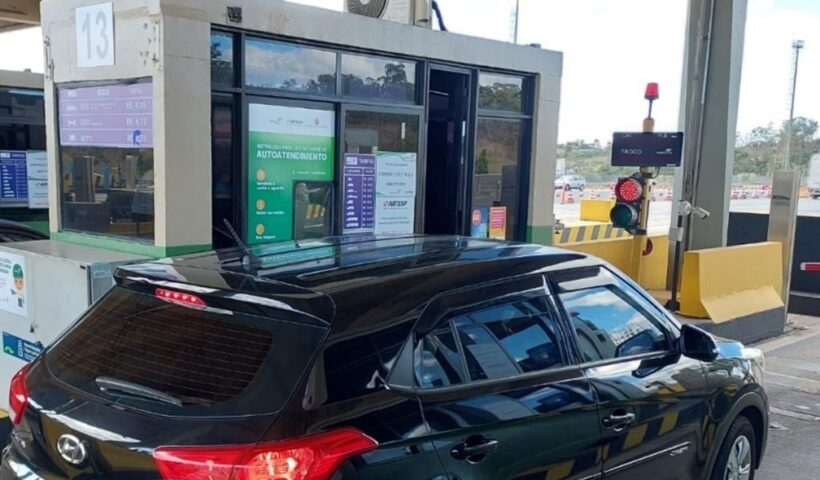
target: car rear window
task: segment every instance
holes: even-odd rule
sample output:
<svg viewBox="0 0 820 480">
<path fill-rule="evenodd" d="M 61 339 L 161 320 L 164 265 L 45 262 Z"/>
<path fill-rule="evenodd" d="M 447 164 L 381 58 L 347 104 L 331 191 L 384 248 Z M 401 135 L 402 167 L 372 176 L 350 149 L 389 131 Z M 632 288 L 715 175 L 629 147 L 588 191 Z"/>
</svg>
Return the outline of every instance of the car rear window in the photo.
<svg viewBox="0 0 820 480">
<path fill-rule="evenodd" d="M 239 415 L 271 413 L 282 408 L 321 341 L 324 331 L 321 327 L 218 309 L 196 309 L 169 303 L 152 295 L 116 287 L 46 353 L 46 361 L 52 374 L 68 384 L 102 398 L 139 409 L 170 415 Z M 103 391 L 99 383 L 101 378 L 139 386 L 167 395 L 178 401 L 177 405 L 111 390 Z"/>
</svg>

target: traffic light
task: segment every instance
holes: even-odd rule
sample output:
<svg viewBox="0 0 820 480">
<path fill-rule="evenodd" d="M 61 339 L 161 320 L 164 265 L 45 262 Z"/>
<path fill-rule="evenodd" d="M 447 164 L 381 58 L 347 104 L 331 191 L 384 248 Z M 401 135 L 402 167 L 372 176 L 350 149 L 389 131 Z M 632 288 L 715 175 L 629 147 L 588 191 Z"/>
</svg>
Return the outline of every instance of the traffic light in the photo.
<svg viewBox="0 0 820 480">
<path fill-rule="evenodd" d="M 630 177 L 620 178 L 616 184 L 615 189 L 616 205 L 611 209 L 610 218 L 614 227 L 624 229 L 634 235 L 640 228 L 640 216 L 644 191 L 644 183 L 643 178 L 639 173 Z"/>
</svg>

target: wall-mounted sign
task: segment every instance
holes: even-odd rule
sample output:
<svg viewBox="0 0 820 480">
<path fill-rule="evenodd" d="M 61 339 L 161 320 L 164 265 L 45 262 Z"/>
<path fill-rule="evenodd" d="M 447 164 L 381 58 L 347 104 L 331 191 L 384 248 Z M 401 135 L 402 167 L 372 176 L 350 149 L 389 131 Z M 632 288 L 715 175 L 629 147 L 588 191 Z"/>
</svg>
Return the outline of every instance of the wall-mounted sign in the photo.
<svg viewBox="0 0 820 480">
<path fill-rule="evenodd" d="M 489 238 L 493 239 L 502 240 L 506 240 L 507 211 L 507 207 L 489 207 Z"/>
<path fill-rule="evenodd" d="M 26 362 L 30 362 L 36 359 L 39 354 L 43 351 L 44 348 L 41 342 L 32 342 L 3 331 L 3 351 L 7 354 L 18 358 Z"/>
<path fill-rule="evenodd" d="M 415 197 L 416 193 L 416 165 L 417 154 L 411 153 L 378 152 L 377 157 L 377 171 L 376 192 L 378 196 L 391 197 Z"/>
<path fill-rule="evenodd" d="M 26 160 L 27 156 L 25 151 L 10 151 L 0 150 L 0 204 L 12 206 L 15 205 L 26 204 L 28 197 L 28 188 Z"/>
<path fill-rule="evenodd" d="M 613 136 L 611 165 L 618 166 L 637 167 L 641 166 L 658 167 L 676 167 L 681 165 L 683 145 L 683 132 L 616 132 Z"/>
<path fill-rule="evenodd" d="M 74 88 L 60 88 L 58 93 L 59 99 L 59 126 L 60 146 L 89 146 L 123 148 L 153 148 L 153 88 L 150 82 Z"/>
<path fill-rule="evenodd" d="M 28 273 L 26 269 L 25 260 L 23 256 L 7 252 L 0 251 L 0 309 L 23 317 L 28 317 L 27 288 L 28 283 L 27 279 Z"/>
<path fill-rule="evenodd" d="M 334 146 L 335 116 L 334 111 L 261 104 L 249 104 L 247 237 L 248 243 L 254 244 L 292 239 L 293 234 L 294 216 L 294 191 L 298 185 L 302 191 L 304 186 L 314 182 L 331 182 L 334 177 Z"/>
<path fill-rule="evenodd" d="M 26 158 L 28 201 L 28 207 L 31 209 L 47 209 L 49 206 L 48 191 L 48 162 L 46 152 L 42 151 L 28 151 Z"/>
<path fill-rule="evenodd" d="M 488 238 L 489 232 L 489 207 L 478 207 L 473 209 L 471 220 L 471 237 L 476 238 Z"/>
<path fill-rule="evenodd" d="M 346 154 L 344 161 L 342 219 L 343 217 L 343 233 L 369 233 L 374 231 L 375 223 L 376 162 L 376 156 L 369 154 Z"/>
<path fill-rule="evenodd" d="M 376 179 L 376 202 L 374 228 L 375 234 L 394 235 L 412 234 L 415 230 L 415 219 L 416 175 L 417 155 L 412 153 L 378 152 L 377 156 Z"/>
<path fill-rule="evenodd" d="M 77 63 L 80 67 L 114 66 L 115 39 L 114 35 L 113 2 L 75 8 L 75 28 Z"/>
</svg>

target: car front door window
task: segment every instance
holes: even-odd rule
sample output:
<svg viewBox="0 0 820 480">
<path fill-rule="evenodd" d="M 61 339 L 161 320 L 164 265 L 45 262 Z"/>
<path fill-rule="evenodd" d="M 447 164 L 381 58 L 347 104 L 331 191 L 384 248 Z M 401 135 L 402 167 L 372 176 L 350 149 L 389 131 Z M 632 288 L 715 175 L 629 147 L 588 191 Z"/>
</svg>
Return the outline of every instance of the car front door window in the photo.
<svg viewBox="0 0 820 480">
<path fill-rule="evenodd" d="M 590 285 L 576 289 L 561 287 L 558 296 L 566 311 L 575 330 L 583 361 L 593 362 L 663 351 L 669 349 L 669 339 L 664 331 L 640 303 L 633 299 L 623 283 L 607 272 L 601 272 L 599 279 L 608 283 L 601 285 Z"/>
<path fill-rule="evenodd" d="M 574 330 L 582 365 L 596 392 L 603 447 L 609 454 L 604 462 L 604 478 L 611 480 L 631 480 L 637 478 L 656 478 L 659 471 L 681 472 L 673 478 L 688 478 L 689 473 L 697 470 L 699 440 L 704 434 L 701 421 L 706 411 L 705 379 L 699 362 L 677 355 L 671 345 L 676 331 L 640 292 L 602 266 L 561 272 L 550 276 L 553 289 Z M 675 451 L 675 456 L 661 455 L 663 451 Z"/>
<path fill-rule="evenodd" d="M 502 478 L 573 478 L 594 477 L 602 471 L 598 451 L 601 439 L 592 387 L 580 368 L 569 364 L 565 335 L 557 320 L 541 274 L 525 278 L 488 284 L 442 296 L 433 302 L 420 320 L 415 352 L 415 370 L 419 396 L 427 423 L 448 478 L 491 480 Z M 566 448 L 565 425 L 572 425 L 572 448 Z M 426 318 L 430 320 L 430 330 L 425 331 Z"/>
</svg>

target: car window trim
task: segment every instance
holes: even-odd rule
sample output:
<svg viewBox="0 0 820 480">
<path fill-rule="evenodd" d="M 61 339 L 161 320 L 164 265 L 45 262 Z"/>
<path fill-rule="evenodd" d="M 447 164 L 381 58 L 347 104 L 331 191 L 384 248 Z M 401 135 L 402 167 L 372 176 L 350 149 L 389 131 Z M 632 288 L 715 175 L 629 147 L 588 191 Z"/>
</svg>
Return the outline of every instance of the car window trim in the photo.
<svg viewBox="0 0 820 480">
<path fill-rule="evenodd" d="M 670 331 L 668 322 L 659 320 L 656 315 L 641 306 L 639 311 L 646 311 L 650 318 L 655 320 L 655 324 L 666 336 L 667 349 L 623 357 L 615 357 L 608 359 L 590 361 L 585 361 L 581 352 L 580 343 L 565 305 L 556 291 L 554 283 L 550 276 L 559 276 L 566 273 L 594 268 L 604 269 L 616 278 L 630 286 L 636 293 L 641 294 L 629 282 L 625 282 L 623 278 L 605 265 L 601 265 L 587 266 L 562 270 L 545 274 L 546 284 L 559 315 L 566 323 L 569 328 L 569 337 L 573 345 L 573 353 L 575 357 L 575 364 L 584 369 L 631 361 L 658 358 L 679 354 L 673 340 L 678 337 Z"/>
<path fill-rule="evenodd" d="M 556 368 L 524 373 L 514 376 L 495 379 L 485 379 L 467 382 L 460 384 L 425 389 L 417 386 L 410 389 L 404 388 L 395 390 L 414 393 L 421 401 L 436 401 L 456 399 L 471 396 L 513 390 L 520 388 L 537 386 L 585 377 L 584 369 L 574 364 Z"/>
</svg>

